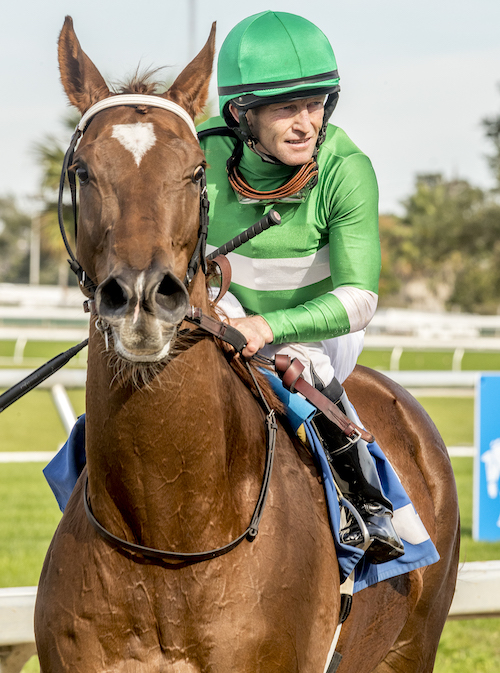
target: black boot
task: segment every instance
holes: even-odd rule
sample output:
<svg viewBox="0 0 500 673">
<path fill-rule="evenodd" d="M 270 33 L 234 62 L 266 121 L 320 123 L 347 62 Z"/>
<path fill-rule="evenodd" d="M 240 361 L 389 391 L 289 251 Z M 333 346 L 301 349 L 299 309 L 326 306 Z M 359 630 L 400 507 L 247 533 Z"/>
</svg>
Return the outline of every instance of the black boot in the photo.
<svg viewBox="0 0 500 673">
<path fill-rule="evenodd" d="M 374 461 L 368 450 L 365 442 L 361 439 L 354 443 L 322 413 L 318 412 L 313 422 L 323 443 L 333 475 L 339 489 L 345 498 L 352 504 L 359 514 L 366 527 L 370 542 L 365 557 L 372 563 L 379 564 L 400 557 L 404 552 L 404 547 L 392 524 L 393 504 L 384 496 Z M 341 543 L 362 547 L 366 542 L 364 533 L 353 517 L 349 525 L 340 532 Z M 342 396 L 347 403 L 347 398 L 340 383 L 334 378 L 331 384 L 321 391 L 346 414 L 346 410 L 341 401 Z"/>
</svg>

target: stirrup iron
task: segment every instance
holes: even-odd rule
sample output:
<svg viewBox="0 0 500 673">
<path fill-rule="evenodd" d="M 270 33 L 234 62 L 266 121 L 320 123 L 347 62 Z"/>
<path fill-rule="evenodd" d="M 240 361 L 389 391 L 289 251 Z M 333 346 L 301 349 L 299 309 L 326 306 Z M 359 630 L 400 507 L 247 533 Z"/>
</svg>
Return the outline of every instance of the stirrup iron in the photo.
<svg viewBox="0 0 500 673">
<path fill-rule="evenodd" d="M 339 538 L 341 543 L 360 549 L 365 553 L 373 541 L 370 535 L 367 527 L 358 510 L 345 498 L 339 494 L 338 497 L 340 508 L 340 515 Z M 345 535 L 353 528 L 353 524 L 358 529 L 361 537 L 360 541 L 354 544 L 345 540 Z"/>
</svg>

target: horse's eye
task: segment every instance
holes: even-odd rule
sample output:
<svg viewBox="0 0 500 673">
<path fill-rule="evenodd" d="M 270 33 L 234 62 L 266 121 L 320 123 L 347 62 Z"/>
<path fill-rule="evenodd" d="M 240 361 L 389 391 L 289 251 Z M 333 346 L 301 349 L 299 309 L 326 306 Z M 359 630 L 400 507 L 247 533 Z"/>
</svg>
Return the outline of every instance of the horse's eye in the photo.
<svg viewBox="0 0 500 673">
<path fill-rule="evenodd" d="M 79 179 L 81 185 L 88 183 L 89 177 L 88 173 L 86 169 L 82 167 L 78 167 L 76 170 L 76 173 Z"/>
<path fill-rule="evenodd" d="M 201 165 L 194 170 L 192 177 L 192 181 L 195 183 L 199 182 L 202 178 L 204 174 L 204 167 Z"/>
</svg>

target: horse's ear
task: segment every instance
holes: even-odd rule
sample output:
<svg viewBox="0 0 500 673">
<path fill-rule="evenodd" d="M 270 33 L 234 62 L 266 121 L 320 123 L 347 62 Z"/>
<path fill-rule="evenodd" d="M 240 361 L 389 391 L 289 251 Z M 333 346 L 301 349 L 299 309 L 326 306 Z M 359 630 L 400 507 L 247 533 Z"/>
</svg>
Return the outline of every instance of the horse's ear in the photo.
<svg viewBox="0 0 500 673">
<path fill-rule="evenodd" d="M 93 63 L 82 50 L 73 28 L 73 22 L 71 16 L 66 16 L 64 24 L 60 34 L 58 45 L 58 54 L 60 74 L 62 83 L 69 100 L 82 114 L 95 103 L 109 96 L 110 92 L 103 78 Z"/>
<path fill-rule="evenodd" d="M 201 51 L 179 75 L 164 96 L 180 105 L 194 118 L 202 113 L 204 107 L 207 101 L 215 49 L 215 41 L 216 23 L 214 22 L 207 42 Z"/>
</svg>

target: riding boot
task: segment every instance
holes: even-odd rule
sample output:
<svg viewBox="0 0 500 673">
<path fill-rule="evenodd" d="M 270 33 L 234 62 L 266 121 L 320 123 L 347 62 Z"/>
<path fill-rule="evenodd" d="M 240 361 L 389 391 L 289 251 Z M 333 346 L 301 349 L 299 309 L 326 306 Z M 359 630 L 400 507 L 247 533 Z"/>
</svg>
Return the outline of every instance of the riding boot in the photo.
<svg viewBox="0 0 500 673">
<path fill-rule="evenodd" d="M 392 524 L 393 509 L 392 504 L 383 493 L 374 461 L 367 448 L 366 442 L 361 439 L 354 443 L 322 413 L 318 412 L 312 421 L 323 443 L 329 464 L 338 487 L 344 497 L 356 510 L 366 526 L 365 535 L 353 517 L 350 522 L 340 533 L 341 542 L 354 546 L 362 546 L 366 543 L 365 536 L 367 531 L 370 543 L 365 556 L 371 563 L 378 564 L 400 557 L 404 552 L 404 547 Z M 340 383 L 335 379 L 321 391 L 347 415 L 349 404 L 348 399 Z"/>
</svg>

